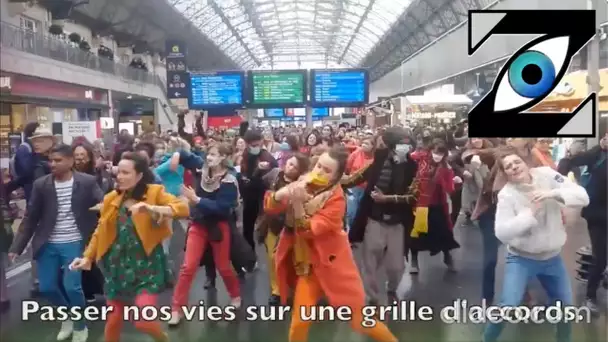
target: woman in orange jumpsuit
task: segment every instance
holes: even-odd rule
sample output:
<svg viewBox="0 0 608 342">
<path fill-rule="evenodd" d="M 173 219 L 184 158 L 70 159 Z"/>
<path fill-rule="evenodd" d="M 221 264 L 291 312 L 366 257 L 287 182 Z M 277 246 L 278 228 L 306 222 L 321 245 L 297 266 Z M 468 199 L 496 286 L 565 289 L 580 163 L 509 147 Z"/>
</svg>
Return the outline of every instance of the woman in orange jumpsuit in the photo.
<svg viewBox="0 0 608 342">
<path fill-rule="evenodd" d="M 365 297 L 362 281 L 353 257 L 348 239 L 343 227 L 343 221 L 346 205 L 343 191 L 339 183 L 344 171 L 348 154 L 344 148 L 333 148 L 320 156 L 311 173 L 303 177 L 304 179 L 286 186 L 275 192 L 267 192 L 264 201 L 264 210 L 269 213 L 285 213 L 285 226 L 281 234 L 276 252 L 275 263 L 281 301 L 285 305 L 288 297 L 293 294 L 292 317 L 289 334 L 289 342 L 306 342 L 311 321 L 303 321 L 300 316 L 303 308 L 308 315 L 316 304 L 324 294 L 332 307 L 347 306 L 351 308 L 352 314 L 351 326 L 357 331 L 367 335 L 377 341 L 392 342 L 398 340 L 383 323 L 379 322 L 373 327 L 367 328 L 362 326 Z"/>
</svg>

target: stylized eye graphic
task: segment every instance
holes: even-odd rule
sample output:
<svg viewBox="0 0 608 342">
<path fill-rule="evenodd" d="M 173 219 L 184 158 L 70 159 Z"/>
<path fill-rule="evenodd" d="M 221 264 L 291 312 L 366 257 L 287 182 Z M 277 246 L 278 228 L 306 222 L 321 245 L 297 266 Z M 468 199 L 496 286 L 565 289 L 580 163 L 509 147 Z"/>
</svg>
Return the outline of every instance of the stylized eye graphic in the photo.
<svg viewBox="0 0 608 342">
<path fill-rule="evenodd" d="M 510 64 L 507 71 L 498 82 L 499 82 L 496 92 L 494 106 L 494 111 L 498 112 L 512 110 L 519 107 L 524 107 L 528 103 L 537 98 L 547 96 L 557 85 L 556 78 L 562 69 L 568 66 L 567 62 L 569 43 L 569 36 L 562 36 L 560 37 L 547 38 L 532 46 L 515 58 Z"/>
</svg>

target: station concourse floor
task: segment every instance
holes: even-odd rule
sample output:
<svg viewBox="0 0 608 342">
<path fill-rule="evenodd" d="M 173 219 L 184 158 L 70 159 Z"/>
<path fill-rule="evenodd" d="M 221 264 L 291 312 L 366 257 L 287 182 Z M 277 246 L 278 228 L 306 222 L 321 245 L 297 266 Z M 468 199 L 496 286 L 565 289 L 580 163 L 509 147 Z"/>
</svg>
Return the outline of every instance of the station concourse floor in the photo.
<svg viewBox="0 0 608 342">
<path fill-rule="evenodd" d="M 465 299 L 474 304 L 480 303 L 482 256 L 481 236 L 476 226 L 456 227 L 455 234 L 462 247 L 453 252 L 457 273 L 448 273 L 440 255 L 432 257 L 423 252 L 420 257 L 420 274 L 412 278 L 412 288 L 407 300 L 415 300 L 417 305 L 431 305 L 437 314 L 444 305 L 450 305 L 456 299 Z M 271 342 L 287 341 L 288 321 L 268 322 L 237 320 L 230 322 L 211 322 L 198 320 L 184 323 L 169 331 L 171 341 L 244 342 L 248 341 Z M 54 342 L 60 323 L 35 320 L 22 321 L 20 302 L 29 298 L 30 274 L 26 272 L 10 280 L 11 310 L 0 317 L 0 342 Z M 389 326 L 400 341 L 417 342 L 480 342 L 483 325 L 470 323 L 460 324 L 444 324 L 437 319 L 429 322 L 417 321 L 389 322 Z M 266 305 L 269 292 L 267 274 L 263 248 L 258 248 L 260 266 L 257 271 L 248 275 L 242 286 L 243 305 Z M 519 324 L 506 326 L 500 341 L 511 342 L 555 342 L 553 325 Z M 584 286 L 574 279 L 576 250 L 588 242 L 585 224 L 583 220 L 574 226 L 568 228 L 569 238 L 563 253 L 572 281 L 577 303 L 581 304 Z M 329 322 L 313 323 L 309 340 L 319 342 L 366 341 L 367 338 L 353 332 L 347 323 Z M 203 288 L 205 280 L 204 270 L 200 269 L 190 292 L 190 304 L 197 304 L 202 299 L 207 304 L 217 303 L 221 305 L 229 305 L 229 298 L 218 275 L 217 290 L 208 291 Z M 573 342 L 600 342 L 607 341 L 608 322 L 605 313 L 590 323 L 573 324 Z M 172 257 L 177 269 L 182 257 L 184 233 L 177 231 L 172 242 Z M 122 341 L 150 341 L 149 337 L 139 333 L 127 322 L 123 328 Z M 92 322 L 89 326 L 89 342 L 103 341 L 103 322 Z M 504 263 L 501 258 L 497 272 L 497 298 L 500 294 Z M 161 305 L 169 305 L 172 292 L 168 291 L 161 296 Z M 545 297 L 539 285 L 533 287 L 534 297 L 540 299 Z M 606 299 L 606 293 L 603 289 L 599 296 Z M 604 300 L 601 307 L 607 307 Z"/>
</svg>

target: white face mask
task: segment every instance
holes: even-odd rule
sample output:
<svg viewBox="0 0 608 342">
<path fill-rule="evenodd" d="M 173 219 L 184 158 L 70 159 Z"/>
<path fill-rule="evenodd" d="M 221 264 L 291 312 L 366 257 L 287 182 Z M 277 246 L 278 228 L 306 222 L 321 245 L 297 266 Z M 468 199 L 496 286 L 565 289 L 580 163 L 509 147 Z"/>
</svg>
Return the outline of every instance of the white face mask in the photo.
<svg viewBox="0 0 608 342">
<path fill-rule="evenodd" d="M 207 165 L 210 167 L 214 167 L 218 166 L 221 162 L 222 160 L 221 158 L 216 156 L 208 155 L 206 158 Z"/>
<path fill-rule="evenodd" d="M 400 163 L 404 162 L 407 158 L 407 153 L 411 150 L 411 146 L 407 144 L 397 144 L 395 148 L 395 151 L 394 160 L 396 163 Z"/>
<path fill-rule="evenodd" d="M 432 157 L 434 162 L 437 163 L 441 162 L 443 160 L 444 156 L 440 154 L 432 153 Z"/>
<path fill-rule="evenodd" d="M 407 144 L 397 144 L 395 148 L 395 152 L 398 154 L 406 154 L 410 151 L 411 147 L 411 145 Z"/>
<path fill-rule="evenodd" d="M 253 155 L 259 155 L 261 151 L 261 148 L 259 147 L 250 147 L 249 149 L 249 153 Z"/>
</svg>

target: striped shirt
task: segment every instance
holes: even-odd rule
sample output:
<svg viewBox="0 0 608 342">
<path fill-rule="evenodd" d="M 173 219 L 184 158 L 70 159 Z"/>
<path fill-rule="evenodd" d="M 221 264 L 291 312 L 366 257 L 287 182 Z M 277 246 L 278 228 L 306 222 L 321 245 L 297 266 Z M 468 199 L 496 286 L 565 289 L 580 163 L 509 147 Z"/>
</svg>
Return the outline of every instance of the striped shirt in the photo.
<svg viewBox="0 0 608 342">
<path fill-rule="evenodd" d="M 78 229 L 72 209 L 72 195 L 74 182 L 73 178 L 65 182 L 59 182 L 55 181 L 55 186 L 57 198 L 57 215 L 55 227 L 51 233 L 48 241 L 51 243 L 68 243 L 82 240 L 82 237 Z"/>
</svg>

